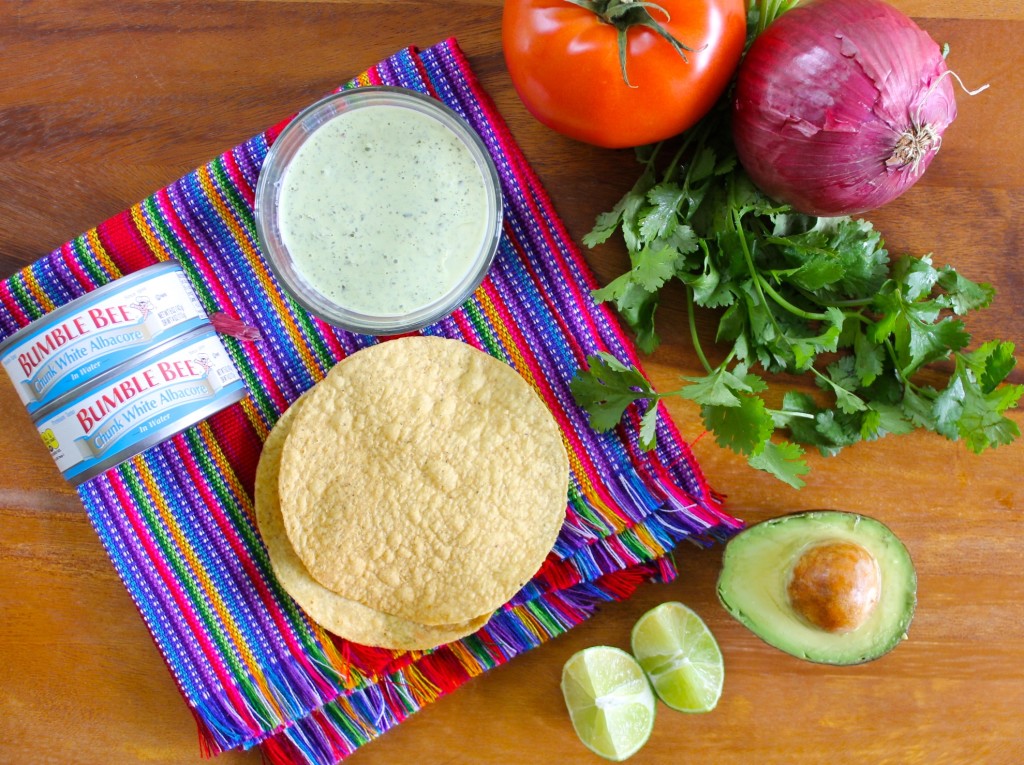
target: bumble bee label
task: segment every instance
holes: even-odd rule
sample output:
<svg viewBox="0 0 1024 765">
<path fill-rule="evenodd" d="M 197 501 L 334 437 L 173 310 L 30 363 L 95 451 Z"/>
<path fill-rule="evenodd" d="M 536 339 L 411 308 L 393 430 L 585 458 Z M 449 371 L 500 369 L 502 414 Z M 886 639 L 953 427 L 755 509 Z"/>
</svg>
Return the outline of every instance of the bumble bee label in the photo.
<svg viewBox="0 0 1024 765">
<path fill-rule="evenodd" d="M 39 433 L 65 478 L 76 484 L 83 482 L 176 434 L 242 398 L 246 392 L 245 385 L 217 335 L 211 328 L 201 328 L 175 342 L 166 344 L 96 380 L 94 385 L 64 397 L 42 412 L 36 422 Z"/>
<path fill-rule="evenodd" d="M 35 414 L 51 402 L 149 349 L 208 323 L 208 318 L 179 264 L 169 261 L 136 272 L 90 292 L 21 330 L 0 346 L 0 360 L 30 413 Z"/>
</svg>

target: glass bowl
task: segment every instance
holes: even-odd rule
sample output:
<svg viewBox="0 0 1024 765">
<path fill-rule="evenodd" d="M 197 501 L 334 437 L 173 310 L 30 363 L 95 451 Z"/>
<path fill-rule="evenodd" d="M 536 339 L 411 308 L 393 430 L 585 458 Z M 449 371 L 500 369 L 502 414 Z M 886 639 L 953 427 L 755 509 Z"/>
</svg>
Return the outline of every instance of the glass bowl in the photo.
<svg viewBox="0 0 1024 765">
<path fill-rule="evenodd" d="M 461 305 L 482 281 L 495 256 L 501 233 L 503 208 L 497 171 L 479 135 L 456 113 L 433 98 L 407 89 L 381 86 L 351 89 L 330 95 L 299 113 L 281 132 L 268 153 L 258 179 L 255 201 L 256 230 L 262 250 L 283 287 L 309 312 L 334 325 L 357 333 L 384 335 L 404 333 L 435 323 Z"/>
</svg>

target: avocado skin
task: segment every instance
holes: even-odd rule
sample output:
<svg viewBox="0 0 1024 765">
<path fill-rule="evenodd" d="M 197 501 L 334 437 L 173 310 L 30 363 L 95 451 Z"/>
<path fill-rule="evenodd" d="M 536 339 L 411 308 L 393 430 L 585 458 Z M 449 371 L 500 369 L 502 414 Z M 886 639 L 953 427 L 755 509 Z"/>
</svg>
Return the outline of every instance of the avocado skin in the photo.
<svg viewBox="0 0 1024 765">
<path fill-rule="evenodd" d="M 916 608 L 917 576 L 912 560 L 906 548 L 890 529 L 878 520 L 854 513 L 829 510 L 815 510 L 780 516 L 749 527 L 731 540 L 726 547 L 717 588 L 718 599 L 730 614 L 765 642 L 796 657 L 817 663 L 846 666 L 872 661 L 889 652 L 905 639 Z M 881 597 L 869 620 L 862 626 L 848 633 L 829 633 L 812 626 L 790 607 L 787 594 L 788 576 L 803 550 L 814 544 L 837 539 L 852 541 L 868 550 L 878 562 L 882 578 Z"/>
</svg>

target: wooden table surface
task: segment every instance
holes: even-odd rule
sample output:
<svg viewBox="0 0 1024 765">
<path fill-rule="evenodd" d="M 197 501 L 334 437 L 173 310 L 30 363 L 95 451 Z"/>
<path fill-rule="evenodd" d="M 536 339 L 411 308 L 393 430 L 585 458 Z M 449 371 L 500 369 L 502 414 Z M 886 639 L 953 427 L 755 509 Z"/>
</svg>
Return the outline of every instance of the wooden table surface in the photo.
<svg viewBox="0 0 1024 765">
<path fill-rule="evenodd" d="M 694 452 L 733 513 L 752 522 L 797 509 L 832 507 L 867 513 L 887 522 L 904 540 L 918 565 L 920 602 L 909 640 L 880 661 L 853 668 L 816 667 L 769 648 L 728 616 L 714 597 L 721 550 L 682 549 L 677 583 L 647 587 L 567 635 L 465 685 L 352 757 L 352 763 L 596 763 L 571 732 L 558 687 L 561 666 L 573 652 L 594 644 L 626 645 L 633 620 L 659 601 L 681 599 L 703 615 L 721 643 L 727 667 L 724 695 L 714 713 L 690 717 L 661 708 L 651 740 L 632 762 L 771 763 L 1016 763 L 1024 760 L 1021 726 L 1024 707 L 1024 440 L 981 456 L 929 433 L 858 445 L 832 460 L 813 457 L 808 486 L 799 492 L 745 466 L 704 437 Z M 518 101 L 505 70 L 500 44 L 501 1 L 322 2 L 11 0 L 0 4 L 0 277 L 16 269 L 307 103 L 368 65 L 408 44 L 425 46 L 455 34 L 576 238 L 633 182 L 637 170 L 630 152 L 600 150 L 563 139 L 535 122 Z M 59 476 L 10 385 L 1 383 L 0 397 L 0 763 L 194 763 L 200 759 L 194 723 L 75 496 Z M 992 84 L 981 96 L 959 98 L 960 114 L 926 178 L 904 197 L 872 216 L 894 252 L 935 253 L 936 259 L 999 288 L 995 304 L 970 324 L 977 338 L 1007 338 L 1023 352 L 1024 134 L 1019 109 L 1024 97 L 1024 15 L 1018 0 L 899 0 L 895 3 L 952 50 L 950 62 L 968 85 Z M 700 367 L 684 335 L 685 315 L 671 293 L 660 322 L 666 342 L 647 364 L 655 383 L 664 388 Z M 603 282 L 622 271 L 626 253 L 618 243 L 587 254 Z M 688 440 L 702 432 L 694 406 L 674 400 L 667 405 Z M 224 763 L 257 763 L 257 752 L 223 754 Z"/>
</svg>

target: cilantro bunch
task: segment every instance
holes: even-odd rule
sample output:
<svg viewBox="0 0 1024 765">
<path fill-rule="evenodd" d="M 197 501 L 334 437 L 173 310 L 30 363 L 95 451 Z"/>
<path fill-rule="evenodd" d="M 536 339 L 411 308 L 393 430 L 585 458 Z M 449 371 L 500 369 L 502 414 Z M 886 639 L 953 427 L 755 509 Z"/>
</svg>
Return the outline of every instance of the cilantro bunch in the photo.
<svg viewBox="0 0 1024 765">
<path fill-rule="evenodd" d="M 859 441 L 926 428 L 953 440 L 962 439 L 975 453 L 1017 439 L 1019 427 L 1004 414 L 1020 400 L 1024 386 L 1004 382 L 1015 364 L 1013 343 L 991 340 L 972 351 L 962 316 L 989 305 L 995 292 L 990 285 L 972 282 L 949 266 L 936 267 L 930 257 L 905 256 L 891 262 L 881 236 L 868 221 L 849 218 L 818 218 L 800 214 L 760 193 L 740 166 L 730 138 L 727 103 L 723 102 L 676 145 L 674 155 L 661 166 L 667 143 L 637 150 L 644 168 L 636 183 L 609 212 L 601 214 L 583 243 L 592 248 L 621 231 L 632 267 L 594 295 L 600 301 L 613 302 L 646 353 L 656 349 L 655 315 L 663 286 L 675 279 L 684 285 L 691 338 L 705 374 L 685 377 L 685 387 L 659 394 L 640 373 L 606 354 L 593 355 L 572 383 L 573 394 L 598 431 L 613 428 L 633 401 L 646 402 L 640 435 L 643 448 L 654 448 L 657 401 L 678 395 L 699 404 L 704 423 L 720 445 L 746 456 L 749 463 L 799 489 L 807 472 L 805 445 L 830 456 Z M 700 344 L 694 320 L 695 306 L 719 310 L 716 341 L 729 349 L 722 362 L 712 366 Z M 768 376 L 775 373 L 810 375 L 820 392 L 771 391 Z"/>
</svg>

